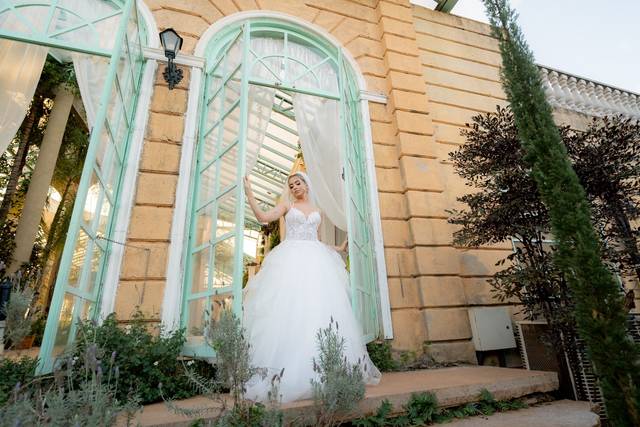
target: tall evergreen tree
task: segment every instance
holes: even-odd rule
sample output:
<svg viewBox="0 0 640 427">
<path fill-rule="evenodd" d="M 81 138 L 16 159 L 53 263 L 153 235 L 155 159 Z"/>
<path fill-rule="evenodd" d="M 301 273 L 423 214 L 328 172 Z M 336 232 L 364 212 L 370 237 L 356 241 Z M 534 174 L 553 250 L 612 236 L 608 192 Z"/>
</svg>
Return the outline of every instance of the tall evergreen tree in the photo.
<svg viewBox="0 0 640 427">
<path fill-rule="evenodd" d="M 502 82 L 513 112 L 519 135 L 525 149 L 527 162 L 531 165 L 532 173 L 543 201 L 548 209 L 552 231 L 558 244 L 554 262 L 563 271 L 570 286 L 575 305 L 575 316 L 579 332 L 587 344 L 589 356 L 594 364 L 605 399 L 607 411 L 613 424 L 617 426 L 640 426 L 640 349 L 631 341 L 626 330 L 626 314 L 623 308 L 623 298 L 612 276 L 600 259 L 599 243 L 590 219 L 590 208 L 584 191 L 570 163 L 552 114 L 552 110 L 545 97 L 539 73 L 531 52 L 517 23 L 516 15 L 505 0 L 483 0 L 494 34 L 499 41 L 502 60 Z"/>
</svg>

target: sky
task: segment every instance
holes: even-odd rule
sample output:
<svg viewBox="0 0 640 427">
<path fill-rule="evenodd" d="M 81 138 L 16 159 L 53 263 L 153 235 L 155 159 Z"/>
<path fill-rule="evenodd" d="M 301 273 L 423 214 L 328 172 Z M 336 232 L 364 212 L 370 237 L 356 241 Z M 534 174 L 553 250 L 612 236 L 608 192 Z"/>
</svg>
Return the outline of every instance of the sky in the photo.
<svg viewBox="0 0 640 427">
<path fill-rule="evenodd" d="M 527 40 L 534 53 L 537 63 L 636 93 L 640 93 L 640 0 L 511 0 L 511 5 L 518 11 L 520 24 Z M 451 13 L 480 21 L 487 22 L 481 0 L 459 0 Z M 413 0 L 413 2 L 433 8 L 436 1 L 430 0 Z"/>
</svg>

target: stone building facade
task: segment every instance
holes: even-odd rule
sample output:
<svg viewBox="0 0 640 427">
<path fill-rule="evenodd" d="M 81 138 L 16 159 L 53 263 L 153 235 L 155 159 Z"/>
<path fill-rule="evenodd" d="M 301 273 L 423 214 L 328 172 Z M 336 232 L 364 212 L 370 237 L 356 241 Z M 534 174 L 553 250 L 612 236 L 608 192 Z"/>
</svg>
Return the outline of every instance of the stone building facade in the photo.
<svg viewBox="0 0 640 427">
<path fill-rule="evenodd" d="M 486 24 L 417 6 L 406 0 L 145 0 L 159 31 L 172 27 L 185 39 L 181 54 L 197 62 L 196 46 L 207 30 L 223 18 L 249 11 L 283 13 L 332 35 L 354 58 L 366 82 L 367 90 L 378 98 L 369 102 L 370 126 L 372 139 L 393 335 L 392 345 L 395 350 L 422 352 L 426 347 L 435 360 L 477 363 L 468 313 L 470 307 L 503 305 L 491 296 L 487 279 L 496 271 L 495 262 L 512 252 L 512 242 L 469 250 L 455 247 L 452 241 L 453 226 L 447 223 L 447 210 L 458 207 L 457 197 L 470 190 L 453 170 L 447 154 L 465 142 L 460 132 L 475 114 L 494 111 L 507 103 L 500 82 L 500 55 L 498 45 Z M 181 171 L 186 123 L 191 72 L 188 66 L 181 65 L 185 73 L 183 81 L 171 92 L 162 77 L 163 65 L 157 68 L 128 229 L 114 306 L 119 318 L 127 319 L 138 305 L 152 320 L 161 321 L 168 283 L 172 280 L 168 275 L 176 206 L 184 196 L 178 189 Z M 586 115 L 572 111 L 566 103 L 564 110 L 558 110 L 563 120 L 579 123 Z M 630 102 L 625 106 L 631 113 L 638 112 L 637 99 L 630 95 Z M 506 304 L 515 317 L 517 306 Z"/>
</svg>

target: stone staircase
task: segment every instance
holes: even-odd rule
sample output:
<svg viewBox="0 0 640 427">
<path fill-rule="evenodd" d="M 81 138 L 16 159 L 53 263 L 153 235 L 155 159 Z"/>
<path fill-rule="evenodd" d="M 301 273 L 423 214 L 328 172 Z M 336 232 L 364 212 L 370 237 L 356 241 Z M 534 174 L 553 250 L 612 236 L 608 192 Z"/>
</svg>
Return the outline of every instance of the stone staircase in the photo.
<svg viewBox="0 0 640 427">
<path fill-rule="evenodd" d="M 524 397 L 539 393 L 553 392 L 559 386 L 556 373 L 484 366 L 465 366 L 404 372 L 384 373 L 380 385 L 367 387 L 365 399 L 361 401 L 354 416 L 358 417 L 373 414 L 385 398 L 390 401 L 395 409 L 400 410 L 410 398 L 412 393 L 431 392 L 435 394 L 441 407 L 450 407 L 478 401 L 481 389 L 488 389 L 498 401 Z M 591 420 L 588 405 L 583 402 L 560 401 L 545 405 L 493 416 L 486 419 L 476 417 L 457 422 L 472 422 L 463 426 L 488 425 L 495 419 L 502 423 L 502 416 L 517 416 L 530 417 L 534 422 L 540 408 L 550 408 L 560 415 L 564 409 L 571 407 L 573 412 L 581 416 L 575 420 Z M 194 420 L 170 412 L 163 403 L 146 406 L 133 425 L 174 427 L 191 425 Z M 282 406 L 287 420 L 296 419 L 311 408 L 312 402 L 308 400 L 290 403 Z M 209 401 L 202 397 L 196 397 L 179 402 L 180 407 L 191 408 L 210 405 Z M 518 421 L 518 427 L 541 426 L 592 426 L 599 425 L 587 422 L 580 424 L 555 424 L 551 423 L 523 424 Z M 494 425 L 517 425 L 508 422 Z M 485 424 L 472 424 L 476 422 Z"/>
</svg>

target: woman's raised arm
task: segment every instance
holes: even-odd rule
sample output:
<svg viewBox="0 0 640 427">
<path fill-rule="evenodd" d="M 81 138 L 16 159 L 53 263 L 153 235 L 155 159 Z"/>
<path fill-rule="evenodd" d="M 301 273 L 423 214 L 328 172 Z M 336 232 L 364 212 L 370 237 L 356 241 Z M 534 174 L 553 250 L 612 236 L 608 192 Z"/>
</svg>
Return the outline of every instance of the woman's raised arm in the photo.
<svg viewBox="0 0 640 427">
<path fill-rule="evenodd" d="M 265 224 L 277 220 L 285 214 L 287 210 L 287 206 L 286 202 L 281 202 L 273 208 L 266 212 L 261 209 L 258 205 L 252 190 L 250 181 L 247 175 L 244 178 L 244 184 L 245 190 L 250 207 L 258 221 Z"/>
</svg>

